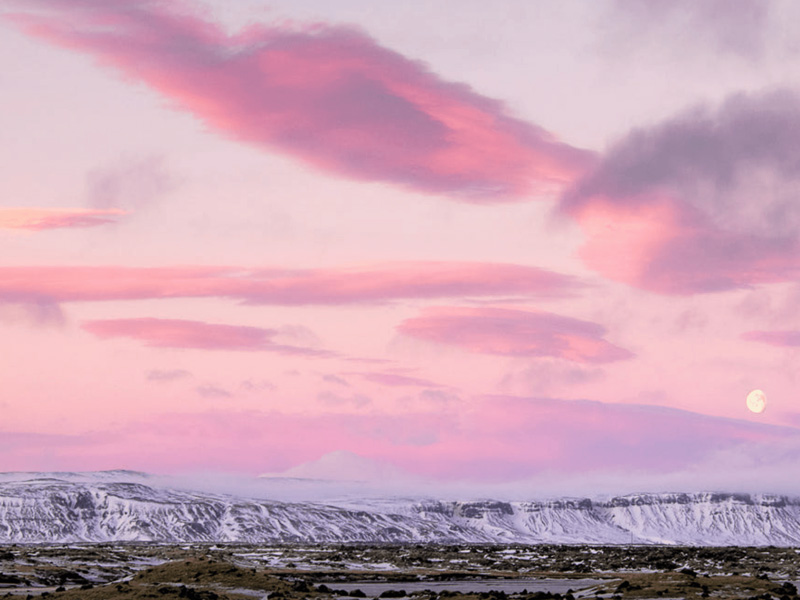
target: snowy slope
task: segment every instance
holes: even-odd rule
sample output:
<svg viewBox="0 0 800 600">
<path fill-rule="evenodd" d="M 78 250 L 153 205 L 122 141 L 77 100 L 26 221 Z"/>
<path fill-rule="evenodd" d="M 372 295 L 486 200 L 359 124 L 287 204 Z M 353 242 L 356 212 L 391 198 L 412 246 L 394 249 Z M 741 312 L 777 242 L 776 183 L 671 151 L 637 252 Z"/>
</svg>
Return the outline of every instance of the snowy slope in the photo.
<svg viewBox="0 0 800 600">
<path fill-rule="evenodd" d="M 308 502 L 279 502 L 161 488 L 147 484 L 147 475 L 119 472 L 95 476 L 67 474 L 0 476 L 0 542 L 156 541 L 161 542 L 251 542 L 255 543 L 316 542 L 569 543 L 654 543 L 708 545 L 800 545 L 800 499 L 740 494 L 647 494 L 623 496 L 600 502 L 585 499 L 515 502 L 485 500 L 464 502 L 409 499 L 364 500 L 335 506 Z"/>
</svg>

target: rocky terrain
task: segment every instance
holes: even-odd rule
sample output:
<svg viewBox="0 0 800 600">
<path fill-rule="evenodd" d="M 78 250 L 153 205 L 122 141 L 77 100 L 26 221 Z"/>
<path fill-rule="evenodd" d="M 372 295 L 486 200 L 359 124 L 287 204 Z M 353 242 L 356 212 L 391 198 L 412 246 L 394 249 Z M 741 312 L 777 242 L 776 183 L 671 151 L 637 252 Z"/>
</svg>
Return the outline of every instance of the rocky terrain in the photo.
<svg viewBox="0 0 800 600">
<path fill-rule="evenodd" d="M 244 600 L 248 598 L 279 600 L 338 600 L 344 598 L 409 598 L 415 600 L 535 600 L 554 598 L 598 597 L 625 600 L 651 598 L 796 599 L 800 556 L 795 548 L 707 548 L 672 546 L 625 546 L 389 545 L 347 545 L 281 546 L 191 544 L 187 545 L 129 544 L 33 545 L 0 546 L 0 594 L 25 597 L 48 596 L 60 600 L 127 598 L 185 598 L 191 600 Z"/>
</svg>

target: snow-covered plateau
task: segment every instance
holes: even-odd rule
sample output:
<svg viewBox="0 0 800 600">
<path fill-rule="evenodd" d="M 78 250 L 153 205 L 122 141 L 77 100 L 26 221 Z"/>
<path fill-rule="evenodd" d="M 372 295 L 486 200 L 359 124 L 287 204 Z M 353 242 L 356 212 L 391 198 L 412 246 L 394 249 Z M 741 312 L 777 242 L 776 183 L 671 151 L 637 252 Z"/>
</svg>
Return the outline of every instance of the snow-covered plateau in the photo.
<svg viewBox="0 0 800 600">
<path fill-rule="evenodd" d="M 180 490 L 149 484 L 146 476 L 124 477 L 125 472 L 113 472 L 91 477 L 65 473 L 0 475 L 0 543 L 106 542 L 111 541 L 287 543 L 324 542 L 403 543 L 409 542 L 452 543 L 680 544 L 709 546 L 748 545 L 800 546 L 800 499 L 768 495 L 713 493 L 627 495 L 603 500 L 575 499 L 512 502 L 488 500 L 464 501 L 421 499 L 380 499 L 340 502 L 286 502 Z"/>
</svg>

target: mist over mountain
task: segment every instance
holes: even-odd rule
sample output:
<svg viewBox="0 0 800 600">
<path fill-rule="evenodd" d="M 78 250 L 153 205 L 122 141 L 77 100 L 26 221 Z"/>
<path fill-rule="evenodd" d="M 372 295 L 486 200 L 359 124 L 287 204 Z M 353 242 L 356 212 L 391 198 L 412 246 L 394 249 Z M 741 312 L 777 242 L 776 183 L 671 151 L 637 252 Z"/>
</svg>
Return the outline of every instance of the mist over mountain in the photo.
<svg viewBox="0 0 800 600">
<path fill-rule="evenodd" d="M 293 543 L 311 542 L 412 543 L 545 543 L 733 545 L 800 545 L 800 499 L 776 495 L 720 493 L 685 493 L 635 494 L 603 498 L 559 498 L 547 500 L 458 500 L 423 497 L 348 497 L 326 501 L 290 502 L 166 487 L 158 477 L 124 470 L 98 473 L 20 473 L 0 475 L 0 543 L 96 542 L 119 541 Z"/>
</svg>

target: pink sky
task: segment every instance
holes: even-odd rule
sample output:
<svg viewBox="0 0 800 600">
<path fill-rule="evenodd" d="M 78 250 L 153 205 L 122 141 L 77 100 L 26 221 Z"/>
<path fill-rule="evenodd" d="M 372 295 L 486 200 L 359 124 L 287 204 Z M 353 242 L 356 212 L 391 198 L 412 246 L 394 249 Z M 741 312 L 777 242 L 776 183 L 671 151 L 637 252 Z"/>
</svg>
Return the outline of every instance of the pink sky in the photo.
<svg viewBox="0 0 800 600">
<path fill-rule="evenodd" d="M 173 474 L 207 470 L 240 474 L 281 473 L 333 453 L 351 453 L 434 483 L 476 485 L 611 479 L 671 488 L 708 478 L 716 487 L 747 488 L 743 473 L 767 473 L 759 485 L 775 490 L 800 461 L 800 59 L 794 47 L 800 5 L 768 0 L 689 1 L 577 0 L 377 4 L 369 0 L 191 0 L 11 0 L 0 13 L 2 71 L 0 253 L 0 470 L 79 470 L 121 468 Z M 765 390 L 769 405 L 763 414 L 748 413 L 744 398 L 754 387 Z"/>
</svg>

